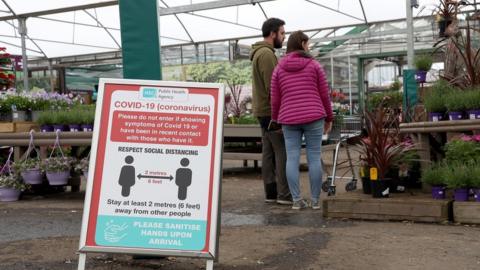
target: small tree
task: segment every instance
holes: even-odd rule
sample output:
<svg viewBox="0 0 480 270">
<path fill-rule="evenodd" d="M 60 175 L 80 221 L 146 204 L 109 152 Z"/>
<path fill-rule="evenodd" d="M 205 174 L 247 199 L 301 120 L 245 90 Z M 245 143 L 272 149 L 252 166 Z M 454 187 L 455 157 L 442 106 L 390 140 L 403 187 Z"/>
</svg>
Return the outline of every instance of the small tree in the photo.
<svg viewBox="0 0 480 270">
<path fill-rule="evenodd" d="M 192 65 L 187 68 L 187 73 L 194 81 L 201 82 L 219 82 L 224 83 L 228 86 L 231 98 L 229 104 L 226 105 L 227 115 L 231 113 L 236 117 L 240 117 L 244 110 L 242 106 L 241 96 L 244 85 L 251 82 L 251 65 L 249 61 L 239 61 L 231 63 L 226 62 L 202 64 L 200 65 Z"/>
</svg>

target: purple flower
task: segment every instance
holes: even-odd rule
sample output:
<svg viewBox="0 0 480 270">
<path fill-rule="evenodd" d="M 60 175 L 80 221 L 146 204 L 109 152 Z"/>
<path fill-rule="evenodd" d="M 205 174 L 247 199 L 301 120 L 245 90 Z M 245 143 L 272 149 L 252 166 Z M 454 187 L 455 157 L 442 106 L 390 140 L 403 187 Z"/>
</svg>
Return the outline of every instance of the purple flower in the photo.
<svg viewBox="0 0 480 270">
<path fill-rule="evenodd" d="M 480 142 L 480 134 L 472 136 L 472 139 L 477 142 Z"/>
</svg>

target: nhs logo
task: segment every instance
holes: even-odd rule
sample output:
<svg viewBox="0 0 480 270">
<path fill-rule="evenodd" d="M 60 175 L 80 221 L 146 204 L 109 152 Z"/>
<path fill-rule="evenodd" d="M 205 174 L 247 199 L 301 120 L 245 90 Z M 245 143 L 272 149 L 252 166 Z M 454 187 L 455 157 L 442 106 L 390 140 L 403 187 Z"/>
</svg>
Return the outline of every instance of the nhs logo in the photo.
<svg viewBox="0 0 480 270">
<path fill-rule="evenodd" d="M 142 87 L 140 93 L 141 91 L 141 98 L 148 99 L 153 99 L 157 97 L 157 88 L 146 87 Z"/>
</svg>

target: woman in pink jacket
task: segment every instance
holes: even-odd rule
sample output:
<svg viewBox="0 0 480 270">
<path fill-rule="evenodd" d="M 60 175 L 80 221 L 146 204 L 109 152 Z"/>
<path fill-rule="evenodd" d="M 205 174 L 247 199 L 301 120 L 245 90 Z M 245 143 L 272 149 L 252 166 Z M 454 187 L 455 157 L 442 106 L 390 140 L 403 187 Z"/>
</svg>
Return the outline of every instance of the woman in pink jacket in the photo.
<svg viewBox="0 0 480 270">
<path fill-rule="evenodd" d="M 291 33 L 287 43 L 287 54 L 279 63 L 273 72 L 271 84 L 271 97 L 272 121 L 282 124 L 287 154 L 287 162 L 286 169 L 287 179 L 294 203 L 291 209 L 299 209 L 306 208 L 309 204 L 301 197 L 299 185 L 299 165 L 302 136 L 305 136 L 309 172 L 311 195 L 311 204 L 313 209 L 320 209 L 319 199 L 322 181 L 321 151 L 322 135 L 330 131 L 333 119 L 333 114 L 329 97 L 329 91 L 325 73 L 322 67 L 308 52 L 309 38 L 301 30 Z"/>
</svg>

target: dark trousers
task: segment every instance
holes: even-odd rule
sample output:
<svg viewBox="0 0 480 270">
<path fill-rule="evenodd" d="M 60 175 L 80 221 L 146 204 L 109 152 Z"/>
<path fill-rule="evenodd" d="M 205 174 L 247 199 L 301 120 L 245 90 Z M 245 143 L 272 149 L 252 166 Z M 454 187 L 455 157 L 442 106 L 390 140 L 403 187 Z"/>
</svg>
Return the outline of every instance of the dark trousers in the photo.
<svg viewBox="0 0 480 270">
<path fill-rule="evenodd" d="M 264 183 L 266 199 L 281 199 L 286 200 L 291 199 L 291 197 L 286 176 L 286 154 L 284 137 L 282 131 L 268 131 L 267 128 L 270 121 L 270 117 L 258 117 L 262 130 L 262 176 Z"/>
</svg>

